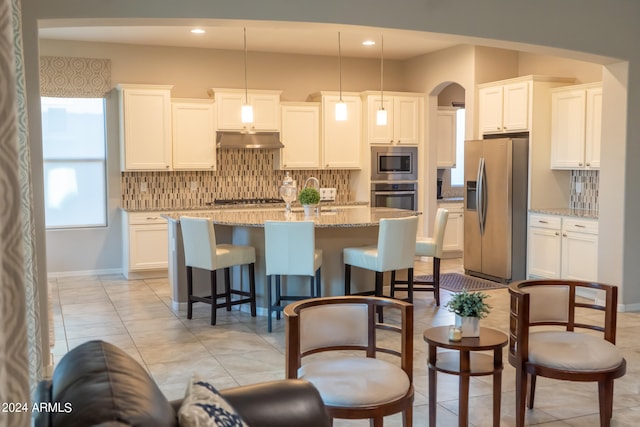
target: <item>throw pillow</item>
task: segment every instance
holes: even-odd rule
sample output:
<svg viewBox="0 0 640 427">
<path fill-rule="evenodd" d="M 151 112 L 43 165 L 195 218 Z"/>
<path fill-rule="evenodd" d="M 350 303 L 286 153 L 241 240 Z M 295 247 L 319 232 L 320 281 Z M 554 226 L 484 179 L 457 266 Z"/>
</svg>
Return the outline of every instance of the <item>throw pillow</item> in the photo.
<svg viewBox="0 0 640 427">
<path fill-rule="evenodd" d="M 241 418 L 230 405 L 211 384 L 194 375 L 191 379 L 186 392 L 185 398 L 178 412 L 179 423 L 181 427 L 248 427 Z"/>
</svg>

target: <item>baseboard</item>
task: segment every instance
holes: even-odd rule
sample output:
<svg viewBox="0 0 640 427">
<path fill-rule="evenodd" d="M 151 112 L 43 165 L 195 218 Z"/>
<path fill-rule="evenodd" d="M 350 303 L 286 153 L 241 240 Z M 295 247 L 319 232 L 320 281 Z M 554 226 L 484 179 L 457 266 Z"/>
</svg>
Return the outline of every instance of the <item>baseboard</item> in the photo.
<svg viewBox="0 0 640 427">
<path fill-rule="evenodd" d="M 47 277 L 51 279 L 52 278 L 76 277 L 83 276 L 109 275 L 118 274 L 122 274 L 122 269 L 118 268 L 116 269 L 112 269 L 90 270 L 74 271 L 58 272 L 48 272 Z"/>
</svg>

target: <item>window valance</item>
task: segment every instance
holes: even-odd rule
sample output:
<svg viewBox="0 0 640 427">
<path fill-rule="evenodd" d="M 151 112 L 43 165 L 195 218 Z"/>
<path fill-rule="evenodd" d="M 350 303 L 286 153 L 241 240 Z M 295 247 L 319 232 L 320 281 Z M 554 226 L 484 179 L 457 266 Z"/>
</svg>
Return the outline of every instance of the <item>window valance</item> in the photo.
<svg viewBox="0 0 640 427">
<path fill-rule="evenodd" d="M 40 56 L 40 87 L 42 96 L 55 97 L 66 97 L 89 98 L 106 97 L 111 88 L 111 61 L 106 59 L 70 57 Z"/>
</svg>

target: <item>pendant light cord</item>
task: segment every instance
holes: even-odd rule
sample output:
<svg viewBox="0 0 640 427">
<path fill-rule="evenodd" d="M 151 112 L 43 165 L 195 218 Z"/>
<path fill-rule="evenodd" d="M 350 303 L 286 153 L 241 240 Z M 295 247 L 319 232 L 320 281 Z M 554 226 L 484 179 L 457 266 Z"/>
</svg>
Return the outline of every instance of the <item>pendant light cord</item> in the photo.
<svg viewBox="0 0 640 427">
<path fill-rule="evenodd" d="M 248 96 L 247 75 L 247 52 L 246 31 L 246 27 L 242 30 L 244 30 L 244 73 L 245 93 L 245 104 L 248 104 Z"/>
<path fill-rule="evenodd" d="M 340 102 L 342 102 L 342 76 L 341 47 L 341 36 L 340 32 L 338 32 L 339 52 L 339 80 L 340 98 Z"/>
<path fill-rule="evenodd" d="M 383 60 L 384 44 L 384 37 L 385 36 L 381 35 L 381 53 L 380 68 L 381 72 L 380 73 L 381 103 L 381 109 L 384 109 L 383 96 L 383 76 L 384 70 L 383 66 L 384 58 Z"/>
</svg>

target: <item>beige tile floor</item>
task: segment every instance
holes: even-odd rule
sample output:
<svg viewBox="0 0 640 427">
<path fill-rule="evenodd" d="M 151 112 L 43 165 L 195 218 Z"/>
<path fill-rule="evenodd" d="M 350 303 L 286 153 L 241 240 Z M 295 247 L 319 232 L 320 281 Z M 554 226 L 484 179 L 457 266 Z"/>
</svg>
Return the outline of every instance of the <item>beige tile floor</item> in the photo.
<svg viewBox="0 0 640 427">
<path fill-rule="evenodd" d="M 274 333 L 267 333 L 266 317 L 253 318 L 243 312 L 218 310 L 218 326 L 209 326 L 209 307 L 201 303 L 194 306 L 194 318 L 187 321 L 185 310 L 173 311 L 171 307 L 170 290 L 166 279 L 142 280 L 127 280 L 118 275 L 60 278 L 51 280 L 55 337 L 54 360 L 58 360 L 70 349 L 87 340 L 101 339 L 120 346 L 146 367 L 169 399 L 182 398 L 189 376 L 195 372 L 210 379 L 218 389 L 284 378 L 284 320 L 274 321 Z M 538 383 L 535 409 L 526 413 L 526 424 L 546 426 L 599 426 L 596 385 L 561 382 L 540 379 Z M 639 313 L 619 313 L 617 341 L 627 360 L 627 375 L 615 382 L 615 392 L 613 426 L 640 426 L 640 397 L 639 388 L 640 368 Z M 415 300 L 415 326 L 414 381 L 416 389 L 414 419 L 414 426 L 426 426 L 428 422 L 428 402 L 426 356 L 426 345 L 422 338 L 423 329 L 431 326 L 452 324 L 454 316 L 445 309 L 436 307 L 430 293 L 417 293 Z M 457 377 L 438 373 L 438 400 L 437 417 L 439 426 L 457 426 L 458 391 Z M 473 426 L 491 426 L 491 377 L 472 378 L 470 396 L 470 421 Z M 493 309 L 482 325 L 508 331 L 508 292 L 503 289 L 488 291 Z M 508 363 L 505 353 L 505 369 L 503 374 L 501 426 L 514 426 L 514 371 Z M 461 259 L 443 260 L 442 272 L 462 271 Z M 431 263 L 416 262 L 416 274 L 430 274 Z M 334 426 L 367 426 L 367 421 L 337 421 Z M 390 427 L 402 425 L 398 415 L 385 419 L 385 426 Z M 442 290 L 443 305 L 451 294 Z"/>
</svg>

